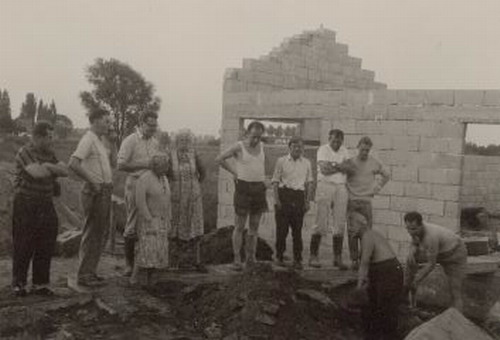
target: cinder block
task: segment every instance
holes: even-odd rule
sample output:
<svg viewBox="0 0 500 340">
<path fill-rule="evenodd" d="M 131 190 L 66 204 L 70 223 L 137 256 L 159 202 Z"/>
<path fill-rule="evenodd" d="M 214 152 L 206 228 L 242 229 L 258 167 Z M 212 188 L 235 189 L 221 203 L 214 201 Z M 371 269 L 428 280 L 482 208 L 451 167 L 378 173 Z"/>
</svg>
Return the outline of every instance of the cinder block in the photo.
<svg viewBox="0 0 500 340">
<path fill-rule="evenodd" d="M 392 135 L 396 135 L 403 136 L 407 135 L 407 126 L 408 122 L 407 121 L 399 120 L 387 120 L 383 122 L 383 126 L 382 128 L 383 134 Z"/>
<path fill-rule="evenodd" d="M 454 105 L 454 94 L 453 90 L 428 90 L 430 91 L 426 91 L 426 103 L 429 105 L 445 105 L 450 106 Z"/>
<path fill-rule="evenodd" d="M 390 196 L 385 196 L 377 195 L 373 198 L 372 203 L 372 207 L 375 209 L 389 209 L 390 207 Z"/>
<path fill-rule="evenodd" d="M 384 164 L 392 166 L 403 166 L 408 164 L 410 160 L 410 153 L 403 151 L 396 150 L 393 150 L 389 151 L 379 151 L 378 153 L 380 156 Z"/>
<path fill-rule="evenodd" d="M 447 217 L 456 218 L 460 218 L 460 206 L 458 202 L 445 201 L 445 214 L 443 214 Z"/>
<path fill-rule="evenodd" d="M 407 131 L 408 135 L 417 136 L 434 137 L 438 136 L 435 130 L 435 123 L 431 121 L 411 121 L 413 122 L 408 122 L 407 127 Z"/>
<path fill-rule="evenodd" d="M 455 105 L 458 106 L 481 106 L 483 102 L 484 92 L 485 91 L 479 90 L 455 90 L 454 93 L 455 101 Z"/>
<path fill-rule="evenodd" d="M 463 139 L 465 136 L 465 125 L 464 123 L 449 121 L 443 122 L 435 123 L 436 129 L 435 129 L 437 137 L 446 138 L 452 138 Z"/>
<path fill-rule="evenodd" d="M 419 105 L 419 106 L 423 105 L 426 101 L 426 91 L 424 90 L 397 90 L 397 92 L 398 104 L 407 105 Z"/>
<path fill-rule="evenodd" d="M 348 120 L 344 120 L 337 120 L 333 121 L 333 125 L 335 129 L 339 129 L 343 131 L 345 135 L 346 134 L 352 134 L 356 133 L 356 121 L 352 119 Z"/>
<path fill-rule="evenodd" d="M 390 180 L 384 187 L 381 191 L 380 193 L 383 195 L 400 196 L 404 196 L 404 182 L 394 181 Z"/>
<path fill-rule="evenodd" d="M 424 198 L 432 198 L 432 185 L 429 183 L 420 183 L 408 182 L 406 183 L 405 184 L 405 196 L 409 197 Z"/>
<path fill-rule="evenodd" d="M 419 150 L 422 151 L 427 151 L 435 153 L 445 153 L 449 152 L 449 142 L 447 138 L 422 137 L 420 137 L 420 141 Z"/>
<path fill-rule="evenodd" d="M 418 199 L 413 197 L 403 197 L 391 196 L 390 201 L 390 209 L 394 211 L 401 212 L 406 212 L 416 210 L 418 207 Z"/>
<path fill-rule="evenodd" d="M 370 137 L 373 143 L 373 149 L 380 150 L 391 150 L 393 147 L 393 145 L 391 137 L 386 135 L 374 135 Z"/>
<path fill-rule="evenodd" d="M 368 105 L 364 106 L 363 111 L 363 115 L 365 119 L 370 120 L 380 121 L 381 120 L 386 120 L 388 116 L 388 110 L 386 105 L 378 105 L 372 104 L 374 105 Z"/>
<path fill-rule="evenodd" d="M 500 106 L 500 90 L 486 90 L 488 91 L 484 91 L 484 95 L 482 105 L 485 106 Z"/>
<path fill-rule="evenodd" d="M 346 146 L 346 148 L 355 150 L 356 149 L 360 139 L 365 135 L 353 134 L 346 134 L 344 137 L 344 146 Z"/>
<path fill-rule="evenodd" d="M 224 130 L 239 130 L 241 126 L 240 125 L 241 120 L 236 118 L 226 118 L 228 119 L 223 119 L 222 124 L 223 131 Z"/>
<path fill-rule="evenodd" d="M 458 155 L 463 153 L 464 146 L 465 144 L 464 139 L 458 138 L 450 138 L 448 139 L 447 140 L 448 148 L 448 152 L 452 154 Z"/>
<path fill-rule="evenodd" d="M 442 201 L 427 199 L 418 199 L 417 207 L 417 211 L 427 214 L 432 215 L 444 216 L 444 202 Z"/>
<path fill-rule="evenodd" d="M 419 150 L 420 138 L 419 136 L 393 136 L 392 139 L 392 143 L 394 150 L 409 151 L 417 151 Z"/>
<path fill-rule="evenodd" d="M 460 169 L 432 169 L 420 168 L 419 171 L 419 182 L 427 183 L 444 184 L 456 185 L 460 184 Z"/>
<path fill-rule="evenodd" d="M 397 90 L 387 90 L 381 89 L 379 90 L 374 90 L 370 92 L 373 94 L 373 104 L 378 105 L 376 104 L 385 105 L 395 105 L 398 103 L 397 96 Z"/>
<path fill-rule="evenodd" d="M 433 184 L 432 187 L 432 197 L 437 200 L 451 201 L 458 202 L 460 198 L 460 186 L 454 185 L 449 185 Z"/>
<path fill-rule="evenodd" d="M 418 180 L 418 170 L 416 167 L 406 166 L 394 166 L 392 169 L 392 175 L 391 179 L 395 181 L 406 181 L 417 182 Z"/>
<path fill-rule="evenodd" d="M 397 225 L 401 225 L 401 214 L 398 212 L 393 211 L 389 210 L 374 209 L 373 211 L 373 215 L 374 223 L 376 224 Z"/>
<path fill-rule="evenodd" d="M 417 119 L 421 119 L 422 113 L 424 109 L 418 106 L 413 106 L 393 105 L 389 105 L 388 108 L 388 119 L 393 120 L 413 121 Z"/>
</svg>

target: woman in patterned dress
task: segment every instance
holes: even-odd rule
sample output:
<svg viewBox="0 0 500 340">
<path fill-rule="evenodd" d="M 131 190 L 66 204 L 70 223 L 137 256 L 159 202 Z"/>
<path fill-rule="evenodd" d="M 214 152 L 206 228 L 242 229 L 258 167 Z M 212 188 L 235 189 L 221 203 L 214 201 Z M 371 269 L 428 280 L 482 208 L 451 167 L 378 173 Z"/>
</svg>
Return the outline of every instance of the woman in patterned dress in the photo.
<svg viewBox="0 0 500 340">
<path fill-rule="evenodd" d="M 185 258 L 186 253 L 195 253 L 190 259 L 187 264 L 187 268 L 194 268 L 204 272 L 204 267 L 201 263 L 200 254 L 200 240 L 204 230 L 203 212 L 201 186 L 200 183 L 205 178 L 205 171 L 194 149 L 193 143 L 194 137 L 190 131 L 185 130 L 176 135 L 174 147 L 171 152 L 170 184 L 172 195 L 172 225 L 170 233 L 171 255 L 172 267 L 186 267 L 181 258 Z"/>
<path fill-rule="evenodd" d="M 155 155 L 152 160 L 152 170 L 147 171 L 141 175 L 136 184 L 136 201 L 139 214 L 137 251 L 135 267 L 133 267 L 138 269 L 132 274 L 131 282 L 136 284 L 138 272 L 145 269 L 147 273 L 147 285 L 152 284 L 152 275 L 155 270 L 169 267 L 169 246 L 168 233 L 170 228 L 171 216 L 171 197 L 169 183 L 166 175 L 168 168 L 168 159 L 167 155 Z"/>
</svg>

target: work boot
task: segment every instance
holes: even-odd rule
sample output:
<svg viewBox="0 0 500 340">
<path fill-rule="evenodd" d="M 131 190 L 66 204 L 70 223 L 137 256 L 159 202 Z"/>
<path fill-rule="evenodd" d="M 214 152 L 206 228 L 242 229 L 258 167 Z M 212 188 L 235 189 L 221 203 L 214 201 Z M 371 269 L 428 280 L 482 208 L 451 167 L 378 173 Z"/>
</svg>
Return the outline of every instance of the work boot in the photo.
<svg viewBox="0 0 500 340">
<path fill-rule="evenodd" d="M 334 266 L 339 268 L 339 270 L 347 270 L 348 268 L 342 261 L 342 252 L 343 240 L 343 236 L 339 235 L 335 235 L 334 237 L 333 235 L 333 247 L 334 259 L 333 264 Z"/>
<path fill-rule="evenodd" d="M 135 260 L 135 242 L 136 242 L 134 238 L 126 237 L 125 236 L 124 243 L 124 250 L 126 265 L 126 269 L 123 276 L 130 277 L 133 271 L 134 264 Z"/>
<path fill-rule="evenodd" d="M 318 256 L 319 248 L 321 241 L 321 235 L 317 234 L 314 234 L 311 236 L 310 249 L 309 266 L 316 268 L 320 268 L 321 266 Z"/>
<path fill-rule="evenodd" d="M 348 238 L 348 242 L 350 253 L 350 257 L 352 262 L 351 267 L 352 270 L 355 271 L 359 269 L 359 244 L 358 246 L 359 238 L 357 237 L 351 236 Z"/>
</svg>

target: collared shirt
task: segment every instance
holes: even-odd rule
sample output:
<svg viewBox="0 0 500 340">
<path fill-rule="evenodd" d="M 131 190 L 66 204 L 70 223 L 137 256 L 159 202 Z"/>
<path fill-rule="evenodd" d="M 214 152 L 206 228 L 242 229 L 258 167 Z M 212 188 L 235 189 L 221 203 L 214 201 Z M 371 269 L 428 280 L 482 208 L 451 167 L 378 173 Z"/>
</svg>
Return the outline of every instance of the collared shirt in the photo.
<svg viewBox="0 0 500 340">
<path fill-rule="evenodd" d="M 275 169 L 272 180 L 273 183 L 279 183 L 279 187 L 283 188 L 284 187 L 295 190 L 305 190 L 305 183 L 314 181 L 313 180 L 312 170 L 310 161 L 302 156 L 295 160 L 293 159 L 291 155 L 286 155 L 278 159 L 275 166 Z"/>
<path fill-rule="evenodd" d="M 322 175 L 319 164 L 320 161 L 329 162 L 335 165 L 339 164 L 349 159 L 349 155 L 348 151 L 344 146 L 340 146 L 340 148 L 335 152 L 328 143 L 319 147 L 317 152 L 318 172 L 318 181 L 329 182 L 337 184 L 341 184 L 346 183 L 346 175 L 340 172 L 329 175 Z"/>
<path fill-rule="evenodd" d="M 120 147 L 117 157 L 117 164 L 126 164 L 130 162 L 148 162 L 154 155 L 160 151 L 159 141 L 153 136 L 147 139 L 143 135 L 139 128 L 136 131 L 125 138 Z M 137 177 L 141 175 L 146 170 L 138 170 L 131 174 L 132 176 Z"/>
<path fill-rule="evenodd" d="M 15 158 L 16 164 L 16 171 L 15 184 L 16 192 L 26 195 L 32 195 L 48 197 L 53 197 L 55 177 L 51 177 L 35 179 L 24 169 L 31 164 L 36 163 L 42 164 L 47 163 L 57 164 L 58 161 L 55 155 L 52 151 L 43 151 L 36 149 L 32 143 L 29 143 L 21 148 L 18 152 Z"/>
<path fill-rule="evenodd" d="M 97 135 L 89 129 L 82 138 L 72 156 L 81 160 L 81 167 L 88 172 L 93 183 L 112 183 L 112 173 L 109 158 L 110 154 L 110 150 L 107 149 Z"/>
</svg>

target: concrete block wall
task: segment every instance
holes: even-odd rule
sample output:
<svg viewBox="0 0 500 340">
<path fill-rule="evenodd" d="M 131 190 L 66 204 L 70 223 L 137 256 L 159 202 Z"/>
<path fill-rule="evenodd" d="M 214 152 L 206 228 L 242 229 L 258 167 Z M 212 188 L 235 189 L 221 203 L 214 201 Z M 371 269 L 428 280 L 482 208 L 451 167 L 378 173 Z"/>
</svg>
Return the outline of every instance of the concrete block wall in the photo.
<svg viewBox="0 0 500 340">
<path fill-rule="evenodd" d="M 389 239 L 400 258 L 404 258 L 408 250 L 409 239 L 402 221 L 404 213 L 410 210 L 419 210 L 426 220 L 443 225 L 458 232 L 461 201 L 461 187 L 467 176 L 463 176 L 462 165 L 467 165 L 462 153 L 466 123 L 500 123 L 500 91 L 473 91 L 381 90 L 346 90 L 341 91 L 299 90 L 224 92 L 223 104 L 222 147 L 226 147 L 237 141 L 241 133 L 238 129 L 243 118 L 260 119 L 272 118 L 315 119 L 321 120 L 319 135 L 322 144 L 326 142 L 329 128 L 340 128 L 346 133 L 345 144 L 353 153 L 359 138 L 367 134 L 374 140 L 373 154 L 387 166 L 391 173 L 391 180 L 374 202 L 374 227 Z M 219 211 L 218 226 L 234 224 L 232 201 L 233 187 L 231 178 L 225 171 L 221 171 L 219 179 Z M 274 220 L 272 211 L 264 217 L 262 230 L 268 230 L 271 236 L 274 229 Z M 306 217 L 306 226 L 314 224 L 314 208 Z M 272 208 L 272 195 L 269 189 L 268 201 Z"/>
<path fill-rule="evenodd" d="M 285 40 L 280 46 L 275 48 L 268 54 L 256 59 L 243 59 L 242 68 L 238 69 L 231 69 L 226 72 L 224 82 L 224 92 L 269 91 L 287 89 L 303 89 L 330 90 L 347 88 L 358 89 L 371 89 L 386 88 L 386 85 L 375 81 L 375 72 L 362 69 L 362 60 L 348 55 L 348 45 L 336 42 L 336 32 L 322 28 L 314 31 L 306 31 Z"/>
<path fill-rule="evenodd" d="M 498 211 L 500 208 L 500 157 L 491 156 L 465 155 L 464 158 L 462 178 L 463 178 L 461 196 L 461 202 L 463 207 L 484 207 L 491 211 Z"/>
</svg>

